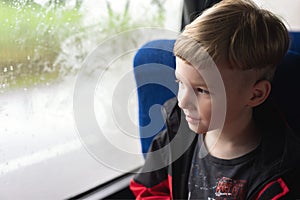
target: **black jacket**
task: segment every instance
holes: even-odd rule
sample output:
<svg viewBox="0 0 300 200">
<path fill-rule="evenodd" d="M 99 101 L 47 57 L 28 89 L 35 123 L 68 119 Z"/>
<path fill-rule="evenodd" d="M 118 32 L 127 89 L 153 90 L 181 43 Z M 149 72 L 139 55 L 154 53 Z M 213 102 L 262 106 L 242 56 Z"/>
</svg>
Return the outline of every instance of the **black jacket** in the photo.
<svg viewBox="0 0 300 200">
<path fill-rule="evenodd" d="M 181 111 L 177 104 L 177 100 L 175 98 L 168 101 L 164 106 L 164 115 L 166 118 L 166 130 L 157 135 L 154 139 L 147 155 L 144 167 L 139 174 L 137 174 L 131 182 L 130 187 L 137 199 L 187 199 L 188 195 L 188 181 L 192 158 L 198 135 L 193 132 L 189 129 Z M 300 199 L 300 139 L 291 131 L 278 114 L 268 102 L 254 112 L 255 118 L 263 130 L 261 145 L 261 152 L 255 160 L 254 169 L 262 172 L 260 177 L 258 177 L 255 183 L 250 186 L 246 199 Z"/>
</svg>

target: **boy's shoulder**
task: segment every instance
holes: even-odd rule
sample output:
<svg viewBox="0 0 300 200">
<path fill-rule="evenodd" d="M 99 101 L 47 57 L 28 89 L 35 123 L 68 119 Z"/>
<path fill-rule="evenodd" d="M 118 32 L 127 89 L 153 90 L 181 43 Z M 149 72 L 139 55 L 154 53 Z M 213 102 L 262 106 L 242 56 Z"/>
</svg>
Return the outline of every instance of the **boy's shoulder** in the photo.
<svg viewBox="0 0 300 200">
<path fill-rule="evenodd" d="M 165 121 L 165 129 L 155 136 L 153 140 L 153 143 L 159 143 L 160 148 L 168 144 L 170 144 L 171 149 L 171 152 L 174 147 L 177 150 L 181 148 L 182 147 L 184 152 L 185 151 L 187 150 L 186 145 L 190 146 L 190 145 L 194 146 L 193 143 L 194 139 L 197 134 L 190 130 L 184 116 L 184 114 L 178 105 L 178 102 L 176 97 L 170 99 L 165 102 L 162 108 L 162 114 Z"/>
<path fill-rule="evenodd" d="M 180 116 L 180 109 L 177 104 L 177 98 L 175 97 L 166 101 L 163 105 L 161 109 L 162 114 L 164 119 L 165 129 L 164 129 L 157 134 L 154 138 L 152 142 L 152 150 L 156 150 L 168 144 L 171 139 L 170 134 L 175 136 L 175 132 L 177 132 L 179 126 Z M 175 131 L 170 131 L 170 130 L 174 130 Z"/>
<path fill-rule="evenodd" d="M 174 97 L 166 101 L 163 105 L 162 111 L 163 115 L 165 118 L 166 119 L 172 115 L 170 114 L 175 114 L 173 113 L 180 110 L 178 106 L 178 102 L 177 97 Z"/>
<path fill-rule="evenodd" d="M 167 130 L 168 130 L 169 134 L 171 134 L 171 139 L 172 137 L 172 135 L 176 134 L 180 125 L 182 116 L 181 117 L 182 113 L 181 110 L 178 105 L 178 101 L 176 97 L 170 99 L 165 102 L 162 108 L 162 114 L 165 121 L 165 125 Z M 173 133 L 170 133 L 171 132 Z"/>
</svg>

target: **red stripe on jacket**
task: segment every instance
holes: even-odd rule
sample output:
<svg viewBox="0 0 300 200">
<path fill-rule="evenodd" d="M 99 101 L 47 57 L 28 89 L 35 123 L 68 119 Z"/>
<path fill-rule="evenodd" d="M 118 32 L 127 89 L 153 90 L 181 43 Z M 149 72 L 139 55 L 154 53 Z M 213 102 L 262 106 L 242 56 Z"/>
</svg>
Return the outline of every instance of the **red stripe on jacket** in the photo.
<svg viewBox="0 0 300 200">
<path fill-rule="evenodd" d="M 266 190 L 274 184 L 277 183 L 279 183 L 281 188 L 282 188 L 282 192 L 273 197 L 272 200 L 277 200 L 281 198 L 282 196 L 286 195 L 289 191 L 289 189 L 285 183 L 282 178 L 280 178 L 267 184 L 259 193 L 256 199 L 260 199 L 260 198 Z"/>
<path fill-rule="evenodd" d="M 131 190 L 134 194 L 137 200 L 171 200 L 172 198 L 172 178 L 169 174 L 168 179 L 166 179 L 160 183 L 150 188 L 148 188 L 145 186 L 134 181 L 134 179 L 131 180 L 130 184 L 130 188 Z"/>
</svg>

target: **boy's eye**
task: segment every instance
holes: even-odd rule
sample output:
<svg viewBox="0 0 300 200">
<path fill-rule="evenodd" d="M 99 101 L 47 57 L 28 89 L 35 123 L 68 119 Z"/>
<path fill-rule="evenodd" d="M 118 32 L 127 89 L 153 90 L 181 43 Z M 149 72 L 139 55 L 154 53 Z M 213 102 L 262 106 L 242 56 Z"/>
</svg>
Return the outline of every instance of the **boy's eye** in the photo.
<svg viewBox="0 0 300 200">
<path fill-rule="evenodd" d="M 196 88 L 196 91 L 199 93 L 205 94 L 209 95 L 210 94 L 209 91 L 205 90 L 201 88 Z"/>
</svg>

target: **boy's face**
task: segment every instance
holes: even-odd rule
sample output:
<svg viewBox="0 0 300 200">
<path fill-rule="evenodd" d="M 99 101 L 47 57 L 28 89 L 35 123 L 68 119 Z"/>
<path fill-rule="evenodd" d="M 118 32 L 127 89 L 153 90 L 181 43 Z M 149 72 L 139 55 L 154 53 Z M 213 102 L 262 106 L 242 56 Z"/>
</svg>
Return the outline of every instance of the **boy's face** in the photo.
<svg viewBox="0 0 300 200">
<path fill-rule="evenodd" d="M 177 81 L 179 85 L 178 92 L 178 103 L 179 107 L 183 110 L 186 116 L 186 120 L 191 130 L 198 133 L 205 133 L 208 129 L 210 121 L 211 115 L 211 97 L 208 89 L 205 82 L 197 70 L 191 65 L 179 58 L 176 58 L 176 69 L 175 73 Z"/>
<path fill-rule="evenodd" d="M 178 97 L 178 105 L 184 112 L 190 129 L 197 133 L 205 133 L 211 129 L 215 129 L 210 126 L 212 114 L 212 103 L 214 108 L 214 112 L 218 114 L 223 112 L 218 112 L 225 108 L 225 114 L 226 116 L 224 126 L 227 128 L 234 125 L 237 121 L 243 118 L 246 112 L 244 112 L 247 105 L 247 101 L 250 97 L 251 93 L 251 79 L 245 77 L 244 72 L 235 70 L 225 69 L 220 70 L 221 78 L 225 88 L 226 92 L 220 96 L 220 91 L 212 87 L 208 88 L 205 80 L 210 80 L 202 77 L 205 69 L 197 69 L 180 58 L 176 58 L 176 68 L 175 75 L 179 84 Z M 213 78 L 210 78 L 211 82 L 215 82 Z"/>
</svg>

